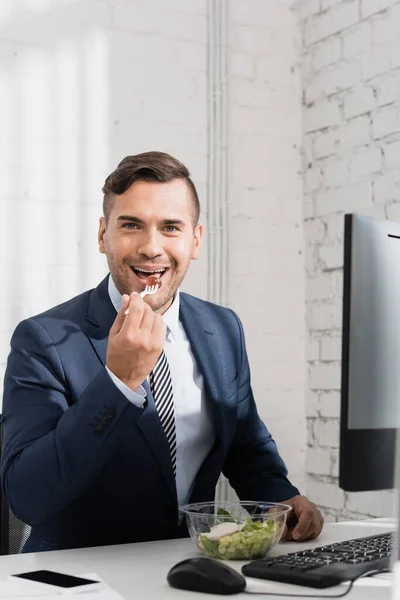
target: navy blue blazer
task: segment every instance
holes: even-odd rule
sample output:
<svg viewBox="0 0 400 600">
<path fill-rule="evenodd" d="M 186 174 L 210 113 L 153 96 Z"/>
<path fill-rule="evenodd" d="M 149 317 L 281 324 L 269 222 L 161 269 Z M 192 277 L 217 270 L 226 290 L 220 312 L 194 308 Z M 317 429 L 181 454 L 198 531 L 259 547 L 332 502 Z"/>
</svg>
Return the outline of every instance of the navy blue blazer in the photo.
<svg viewBox="0 0 400 600">
<path fill-rule="evenodd" d="M 147 381 L 143 383 L 147 393 L 147 402 L 144 410 L 131 404 L 112 382 L 104 366 L 109 330 L 117 314 L 108 296 L 108 277 L 95 289 L 84 293 L 63 304 L 20 323 L 14 332 L 5 377 L 3 405 L 4 444 L 1 460 L 1 475 L 3 491 L 14 514 L 33 529 L 24 551 L 35 551 L 166 539 L 187 536 L 186 525 L 178 525 L 177 495 L 168 446 Z M 190 502 L 213 500 L 217 481 L 222 470 L 242 500 L 282 501 L 300 493 L 287 479 L 287 471 L 274 442 L 258 415 L 250 384 L 250 375 L 242 326 L 236 314 L 230 310 L 182 293 L 180 297 L 180 318 L 203 376 L 215 426 L 217 441 L 200 468 Z"/>
</svg>

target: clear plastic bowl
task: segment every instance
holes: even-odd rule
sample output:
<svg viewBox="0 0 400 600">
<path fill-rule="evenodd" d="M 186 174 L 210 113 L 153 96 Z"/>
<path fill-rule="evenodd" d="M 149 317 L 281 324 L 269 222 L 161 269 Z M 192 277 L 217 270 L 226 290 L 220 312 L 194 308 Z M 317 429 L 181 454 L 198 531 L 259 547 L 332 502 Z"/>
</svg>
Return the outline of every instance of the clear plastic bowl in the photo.
<svg viewBox="0 0 400 600">
<path fill-rule="evenodd" d="M 211 502 L 188 504 L 183 506 L 179 509 L 185 516 L 187 525 L 191 538 L 199 549 L 208 557 L 229 560 L 244 560 L 260 558 L 264 558 L 275 545 L 279 542 L 286 524 L 287 515 L 291 509 L 287 504 L 247 501 L 239 502 Z"/>
</svg>

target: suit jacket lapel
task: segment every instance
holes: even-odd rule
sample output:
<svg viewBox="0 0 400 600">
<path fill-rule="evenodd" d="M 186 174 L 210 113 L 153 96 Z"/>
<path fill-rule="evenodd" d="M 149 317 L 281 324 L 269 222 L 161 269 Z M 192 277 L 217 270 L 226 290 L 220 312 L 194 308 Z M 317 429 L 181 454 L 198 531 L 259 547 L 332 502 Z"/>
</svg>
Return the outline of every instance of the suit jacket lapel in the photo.
<svg viewBox="0 0 400 600">
<path fill-rule="evenodd" d="M 160 470 L 172 494 L 176 497 L 176 486 L 171 461 L 169 457 L 169 446 L 162 427 L 148 383 L 145 380 L 142 384 L 146 392 L 147 406 L 137 421 L 136 424 L 158 463 Z M 87 335 L 101 363 L 105 366 L 109 331 L 117 315 L 108 293 L 108 275 L 91 294 L 86 318 L 89 323 Z"/>
<path fill-rule="evenodd" d="M 226 391 L 225 384 L 227 377 L 224 360 L 224 355 L 222 341 L 215 322 L 196 311 L 190 302 L 190 297 L 181 292 L 180 297 L 180 317 L 197 363 L 203 376 L 207 394 L 211 402 L 211 408 L 217 436 L 224 448 L 228 440 L 229 418 L 231 412 L 236 414 L 236 407 L 225 402 L 225 395 Z"/>
<path fill-rule="evenodd" d="M 86 318 L 89 323 L 87 334 L 94 349 L 103 365 L 105 364 L 109 332 L 116 316 L 116 312 L 108 293 L 108 275 L 92 292 L 90 296 Z"/>
</svg>

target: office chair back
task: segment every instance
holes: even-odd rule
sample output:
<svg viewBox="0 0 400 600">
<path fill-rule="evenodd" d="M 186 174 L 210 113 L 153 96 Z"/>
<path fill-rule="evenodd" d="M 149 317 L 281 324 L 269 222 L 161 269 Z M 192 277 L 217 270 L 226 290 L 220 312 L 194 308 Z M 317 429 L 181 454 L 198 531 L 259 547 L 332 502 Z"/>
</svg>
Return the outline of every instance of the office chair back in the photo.
<svg viewBox="0 0 400 600">
<path fill-rule="evenodd" d="M 23 547 L 30 534 L 30 527 L 15 517 L 7 503 L 1 488 L 0 489 L 0 555 L 16 554 L 21 553 Z M 1 419 L 1 413 L 0 415 L 0 457 L 3 443 L 3 431 Z"/>
</svg>

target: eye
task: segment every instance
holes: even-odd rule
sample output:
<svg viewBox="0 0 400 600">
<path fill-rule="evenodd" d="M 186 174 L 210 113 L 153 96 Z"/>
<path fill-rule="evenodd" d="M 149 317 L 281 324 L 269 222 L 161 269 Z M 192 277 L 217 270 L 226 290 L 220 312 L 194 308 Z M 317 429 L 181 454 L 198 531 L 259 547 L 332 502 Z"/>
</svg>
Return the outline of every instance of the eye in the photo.
<svg viewBox="0 0 400 600">
<path fill-rule="evenodd" d="M 122 228 L 129 229 L 129 230 L 133 230 L 139 227 L 138 224 L 130 222 L 127 222 L 122 224 Z"/>
<path fill-rule="evenodd" d="M 169 233 L 173 233 L 179 230 L 178 229 L 176 226 L 172 225 L 169 225 L 165 227 L 165 231 Z"/>
</svg>

